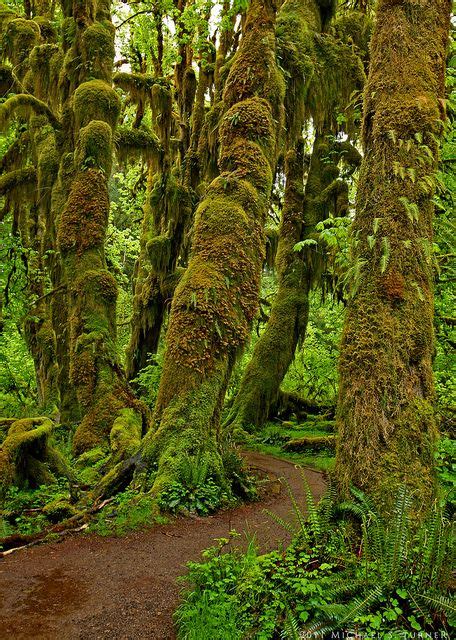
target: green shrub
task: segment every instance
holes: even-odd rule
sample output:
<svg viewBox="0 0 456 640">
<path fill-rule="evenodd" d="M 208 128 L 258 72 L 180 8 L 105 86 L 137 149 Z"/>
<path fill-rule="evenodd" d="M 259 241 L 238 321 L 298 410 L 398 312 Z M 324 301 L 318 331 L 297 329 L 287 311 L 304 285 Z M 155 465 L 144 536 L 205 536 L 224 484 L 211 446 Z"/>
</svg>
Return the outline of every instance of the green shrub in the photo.
<svg viewBox="0 0 456 640">
<path fill-rule="evenodd" d="M 404 632 L 415 633 L 440 632 L 441 637 L 449 637 L 454 626 L 455 607 L 450 599 L 451 551 L 452 526 L 446 508 L 438 505 L 418 530 L 412 526 L 410 511 L 411 500 L 404 489 L 398 495 L 394 517 L 383 520 L 367 496 L 356 490 L 352 501 L 337 506 L 332 489 L 317 508 L 307 486 L 307 516 L 291 495 L 297 525 L 291 525 L 275 515 L 274 519 L 293 533 L 292 543 L 284 550 L 258 555 L 252 543 L 245 554 L 237 549 L 222 554 L 222 546 L 205 551 L 202 563 L 190 563 L 186 581 L 188 589 L 176 614 L 180 639 L 197 639 L 191 628 L 205 630 L 201 637 L 252 638 L 263 640 L 285 637 L 309 637 L 330 638 L 333 633 L 341 632 L 385 638 L 404 637 Z M 232 631 L 230 625 L 233 620 L 237 622 Z"/>
</svg>

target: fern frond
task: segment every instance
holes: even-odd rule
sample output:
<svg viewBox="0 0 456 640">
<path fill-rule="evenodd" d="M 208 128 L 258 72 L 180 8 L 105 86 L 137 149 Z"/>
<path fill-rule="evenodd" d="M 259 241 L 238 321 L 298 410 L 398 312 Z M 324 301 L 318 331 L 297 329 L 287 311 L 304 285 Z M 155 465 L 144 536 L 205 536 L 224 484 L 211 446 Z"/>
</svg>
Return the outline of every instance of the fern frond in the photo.
<svg viewBox="0 0 456 640">
<path fill-rule="evenodd" d="M 306 505 L 308 514 L 308 518 L 310 523 L 311 529 L 315 539 L 319 539 L 322 533 L 320 519 L 320 515 L 316 504 L 310 488 L 309 484 L 302 468 L 300 468 L 300 472 L 306 495 Z"/>
<path fill-rule="evenodd" d="M 400 570 L 404 564 L 407 556 L 407 550 L 409 535 L 409 515 L 412 504 L 411 497 L 405 484 L 400 489 L 394 510 L 394 517 L 391 528 L 387 533 L 386 548 L 386 570 L 391 584 L 394 584 L 398 576 Z"/>
<path fill-rule="evenodd" d="M 281 634 L 281 638 L 285 640 L 299 640 L 299 626 L 298 621 L 296 617 L 289 607 L 287 605 L 286 610 L 286 617 L 284 623 L 284 628 Z"/>
<path fill-rule="evenodd" d="M 296 527 L 279 516 L 273 512 L 267 509 L 264 509 L 264 513 L 265 513 L 276 523 L 287 531 L 292 535 L 296 535 Z"/>
</svg>

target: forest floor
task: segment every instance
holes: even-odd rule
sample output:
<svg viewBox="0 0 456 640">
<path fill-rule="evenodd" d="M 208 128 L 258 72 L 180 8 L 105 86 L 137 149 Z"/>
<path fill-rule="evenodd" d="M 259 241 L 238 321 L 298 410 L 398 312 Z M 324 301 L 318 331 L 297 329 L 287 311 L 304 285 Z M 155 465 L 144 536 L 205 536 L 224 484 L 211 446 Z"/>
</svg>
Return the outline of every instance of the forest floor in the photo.
<svg viewBox="0 0 456 640">
<path fill-rule="evenodd" d="M 213 545 L 216 538 L 229 538 L 229 532 L 235 530 L 242 535 L 230 544 L 246 546 L 248 539 L 255 535 L 260 551 L 267 552 L 290 540 L 287 532 L 264 512 L 265 507 L 286 519 L 291 517 L 291 500 L 276 479 L 285 477 L 299 503 L 304 505 L 304 488 L 300 472 L 293 463 L 256 452 L 249 452 L 245 455 L 250 466 L 271 479 L 270 490 L 262 500 L 207 517 L 179 518 L 172 523 L 129 534 L 121 538 L 104 538 L 93 535 L 74 535 L 59 543 L 49 543 L 12 554 L 0 561 L 0 640 L 105 640 L 137 640 L 172 640 L 175 636 L 172 615 L 178 603 L 181 586 L 177 578 L 185 573 L 187 561 L 200 559 L 201 551 Z M 325 489 L 323 474 L 306 468 L 304 472 L 314 497 L 319 498 Z"/>
</svg>

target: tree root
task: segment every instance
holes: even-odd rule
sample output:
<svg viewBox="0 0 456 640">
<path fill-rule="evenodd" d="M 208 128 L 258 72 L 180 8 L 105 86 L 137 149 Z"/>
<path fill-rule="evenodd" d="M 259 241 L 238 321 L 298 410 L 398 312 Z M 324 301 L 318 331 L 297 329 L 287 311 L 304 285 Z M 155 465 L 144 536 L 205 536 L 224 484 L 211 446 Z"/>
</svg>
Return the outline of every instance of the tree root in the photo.
<svg viewBox="0 0 456 640">
<path fill-rule="evenodd" d="M 33 488 L 54 482 L 56 477 L 62 477 L 72 478 L 72 473 L 61 454 L 49 443 L 55 425 L 48 417 L 36 417 L 16 420 L 6 419 L 0 419 L 1 424 L 7 426 L 6 436 L 0 447 L 0 495 L 5 494 L 10 485 L 25 486 Z"/>
</svg>

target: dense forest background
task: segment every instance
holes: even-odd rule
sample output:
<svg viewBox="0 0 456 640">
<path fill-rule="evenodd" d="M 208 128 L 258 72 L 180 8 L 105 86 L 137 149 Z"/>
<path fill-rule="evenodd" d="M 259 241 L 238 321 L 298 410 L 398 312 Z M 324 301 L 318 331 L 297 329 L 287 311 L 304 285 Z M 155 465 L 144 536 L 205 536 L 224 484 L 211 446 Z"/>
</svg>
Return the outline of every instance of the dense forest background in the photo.
<svg viewBox="0 0 456 640">
<path fill-rule="evenodd" d="M 0 490 L 4 506 L 0 536 L 25 542 L 60 523 L 91 521 L 92 531 L 111 533 L 159 520 L 164 512 L 205 514 L 259 497 L 258 483 L 239 455 L 242 449 L 256 449 L 331 473 L 334 505 L 348 499 L 351 486 L 370 496 L 369 508 L 388 520 L 401 503 L 419 523 L 436 507 L 453 510 L 455 477 L 454 255 L 456 71 L 448 0 L 284 0 L 223 0 L 168 0 L 123 2 L 26 0 L 1 5 L 0 121 L 5 135 L 1 140 L 0 215 Z M 118 505 L 109 523 L 99 505 L 108 500 Z M 294 612 L 280 622 L 295 628 Z"/>
</svg>

